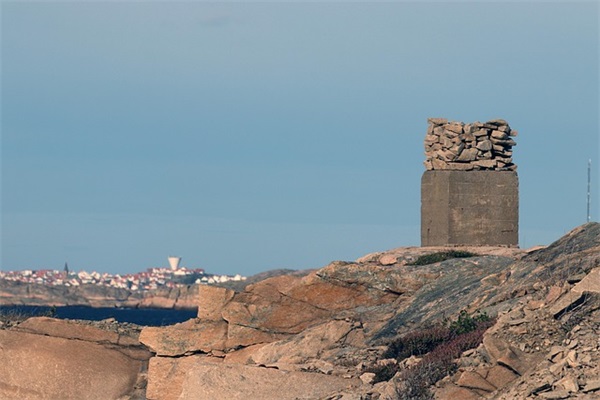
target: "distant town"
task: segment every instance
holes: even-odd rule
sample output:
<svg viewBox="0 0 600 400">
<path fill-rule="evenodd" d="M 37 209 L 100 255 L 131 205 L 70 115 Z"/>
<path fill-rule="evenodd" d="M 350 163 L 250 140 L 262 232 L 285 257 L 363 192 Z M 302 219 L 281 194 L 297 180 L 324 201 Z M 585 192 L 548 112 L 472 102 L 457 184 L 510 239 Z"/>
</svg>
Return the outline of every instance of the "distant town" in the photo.
<svg viewBox="0 0 600 400">
<path fill-rule="evenodd" d="M 133 291 L 143 291 L 161 288 L 170 288 L 194 284 L 213 284 L 231 281 L 243 281 L 247 278 L 237 274 L 233 276 L 208 274 L 201 268 L 189 269 L 185 267 L 179 267 L 180 257 L 169 257 L 170 267 L 149 268 L 145 271 L 133 274 L 114 274 L 82 271 L 76 272 L 70 271 L 66 262 L 63 270 L 49 269 L 10 271 L 0 271 L 0 280 L 16 281 L 16 282 L 54 286 L 77 286 L 87 284 L 126 289 Z"/>
</svg>

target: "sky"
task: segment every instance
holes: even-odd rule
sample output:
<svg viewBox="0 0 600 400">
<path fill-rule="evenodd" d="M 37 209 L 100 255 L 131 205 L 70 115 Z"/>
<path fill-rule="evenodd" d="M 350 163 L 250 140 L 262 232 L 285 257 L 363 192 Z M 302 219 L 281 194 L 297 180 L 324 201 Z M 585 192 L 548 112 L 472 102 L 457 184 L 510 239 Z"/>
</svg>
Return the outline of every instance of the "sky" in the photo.
<svg viewBox="0 0 600 400">
<path fill-rule="evenodd" d="M 592 221 L 600 217 L 599 54 L 599 3 L 595 2 L 138 2 L 45 2 L 1 1 L 1 17 L 1 270 L 62 268 L 67 261 L 71 270 L 131 273 L 167 264 L 168 255 L 182 256 L 182 265 L 217 274 L 252 274 L 276 268 L 319 268 L 334 260 L 352 260 L 371 252 L 420 244 L 420 180 L 424 170 L 423 141 L 429 116 L 467 122 L 504 118 L 519 133 L 514 153 L 520 181 L 520 247 L 549 244 L 586 220 L 587 164 L 592 159 Z"/>
</svg>

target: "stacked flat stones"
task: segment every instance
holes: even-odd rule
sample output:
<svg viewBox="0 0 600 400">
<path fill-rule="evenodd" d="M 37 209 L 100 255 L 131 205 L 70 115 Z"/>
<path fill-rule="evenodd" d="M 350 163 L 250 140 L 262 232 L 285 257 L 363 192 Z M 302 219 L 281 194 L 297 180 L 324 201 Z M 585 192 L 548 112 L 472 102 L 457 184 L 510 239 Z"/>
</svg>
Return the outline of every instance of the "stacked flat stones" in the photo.
<svg viewBox="0 0 600 400">
<path fill-rule="evenodd" d="M 511 129 L 506 121 L 501 119 L 495 119 L 484 123 L 478 122 L 467 124 L 452 121 L 442 118 L 429 118 L 427 134 L 425 138 L 425 151 L 426 159 L 424 163 L 427 170 L 487 170 L 514 171 L 518 168 L 512 161 L 512 148 L 517 143 L 511 138 L 517 135 L 517 131 Z"/>
</svg>

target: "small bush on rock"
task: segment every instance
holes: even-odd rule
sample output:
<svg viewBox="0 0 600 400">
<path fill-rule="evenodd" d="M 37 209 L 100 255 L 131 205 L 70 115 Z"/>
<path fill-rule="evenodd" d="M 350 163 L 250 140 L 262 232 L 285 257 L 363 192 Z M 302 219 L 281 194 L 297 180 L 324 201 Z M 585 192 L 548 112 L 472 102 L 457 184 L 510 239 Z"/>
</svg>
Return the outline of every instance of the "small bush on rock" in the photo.
<svg viewBox="0 0 600 400">
<path fill-rule="evenodd" d="M 412 331 L 390 344 L 387 351 L 383 356 L 387 358 L 395 358 L 400 361 L 411 356 L 420 356 L 431 351 L 440 344 L 451 338 L 451 332 L 450 328 L 441 324 L 436 324 L 424 329 Z"/>
<path fill-rule="evenodd" d="M 485 324 L 490 321 L 490 317 L 485 313 L 478 313 L 474 316 L 470 316 L 464 309 L 459 314 L 458 319 L 455 321 L 450 323 L 450 329 L 454 335 L 458 335 L 476 330 L 480 326 Z"/>
<path fill-rule="evenodd" d="M 389 358 L 395 358 L 400 361 L 413 355 L 420 356 L 433 350 L 441 344 L 450 341 L 460 335 L 474 331 L 484 326 L 486 330 L 491 324 L 491 318 L 485 313 L 478 313 L 471 317 L 465 310 L 460 312 L 456 321 L 446 321 L 432 325 L 426 328 L 410 332 L 402 337 L 390 343 L 384 357 Z"/>
<path fill-rule="evenodd" d="M 478 255 L 467 251 L 452 250 L 447 251 L 429 254 L 424 255 L 419 257 L 413 262 L 407 265 L 418 265 L 416 266 L 432 264 L 454 258 L 465 258 L 477 256 Z"/>
</svg>

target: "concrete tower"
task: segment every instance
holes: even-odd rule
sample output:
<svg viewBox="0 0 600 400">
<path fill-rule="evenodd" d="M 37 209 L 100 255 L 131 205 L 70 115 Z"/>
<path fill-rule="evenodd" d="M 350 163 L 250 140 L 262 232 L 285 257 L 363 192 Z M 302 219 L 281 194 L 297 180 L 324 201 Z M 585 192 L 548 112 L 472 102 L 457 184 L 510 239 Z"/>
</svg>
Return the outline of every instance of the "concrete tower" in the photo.
<svg viewBox="0 0 600 400">
<path fill-rule="evenodd" d="M 518 133 L 509 127 L 506 121 L 499 119 L 483 123 L 477 122 L 469 124 L 448 121 L 440 118 L 429 118 L 429 125 L 425 141 L 426 166 L 427 171 L 423 174 L 421 188 L 421 246 L 481 245 L 502 246 L 518 246 L 518 220 L 519 216 L 518 179 L 515 165 L 512 161 L 512 146 L 517 145 L 512 138 Z"/>
<path fill-rule="evenodd" d="M 178 269 L 181 259 L 181 257 L 173 256 L 169 256 L 168 259 L 169 264 L 171 269 L 174 271 Z"/>
</svg>

